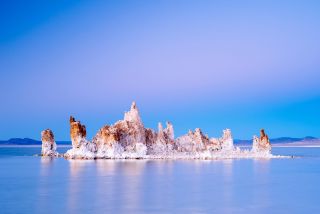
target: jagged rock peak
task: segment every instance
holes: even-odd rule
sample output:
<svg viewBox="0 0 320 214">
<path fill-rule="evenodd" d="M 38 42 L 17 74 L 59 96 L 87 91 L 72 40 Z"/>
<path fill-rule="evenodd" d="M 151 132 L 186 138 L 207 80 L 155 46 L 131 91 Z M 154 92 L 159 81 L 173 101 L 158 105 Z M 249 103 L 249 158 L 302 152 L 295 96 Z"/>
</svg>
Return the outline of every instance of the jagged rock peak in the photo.
<svg viewBox="0 0 320 214">
<path fill-rule="evenodd" d="M 158 125 L 158 133 L 162 133 L 163 131 L 163 127 L 161 122 L 159 122 Z"/>
<path fill-rule="evenodd" d="M 167 121 L 166 124 L 167 128 L 166 126 L 165 132 L 170 139 L 173 140 L 174 140 L 174 131 L 173 126 L 171 122 Z"/>
<path fill-rule="evenodd" d="M 223 131 L 223 139 L 232 139 L 231 129 L 230 131 L 230 129 L 226 129 L 224 130 Z"/>
<path fill-rule="evenodd" d="M 195 133 L 200 134 L 202 134 L 202 132 L 200 128 L 196 128 L 195 131 Z"/>
<path fill-rule="evenodd" d="M 178 149 L 178 151 L 187 152 L 195 152 L 204 151 L 207 144 L 209 144 L 209 139 L 205 136 L 204 136 L 202 132 L 198 127 L 194 132 L 190 130 L 189 130 L 188 134 L 182 136 L 177 138 L 175 141 Z"/>
<path fill-rule="evenodd" d="M 137 107 L 136 106 L 136 102 L 134 100 L 131 105 L 131 109 L 136 109 Z"/>
<path fill-rule="evenodd" d="M 205 136 L 200 128 L 196 128 L 194 134 L 194 141 L 199 144 L 205 145 L 208 144 L 209 140 L 209 139 L 206 134 Z"/>
<path fill-rule="evenodd" d="M 56 152 L 56 147 L 57 149 L 56 143 L 54 139 L 54 135 L 52 131 L 53 130 L 47 129 L 41 132 L 42 149 L 41 154 L 43 156 L 55 156 L 59 153 Z"/>
<path fill-rule="evenodd" d="M 97 145 L 99 155 L 106 153 L 112 148 L 122 148 L 126 152 L 131 152 L 137 150 L 136 144 L 140 143 L 141 144 L 146 144 L 146 130 L 143 125 L 141 121 L 137 107 L 135 102 L 133 102 L 130 111 L 126 112 L 124 116 L 124 120 L 117 121 L 115 124 L 109 126 L 105 126 L 99 130 L 95 137 L 94 137 L 92 142 Z M 148 139 L 154 139 L 153 133 L 150 129 L 147 134 L 148 134 Z"/>
<path fill-rule="evenodd" d="M 130 111 L 126 112 L 125 111 L 124 119 L 125 121 L 130 122 L 136 123 L 141 125 L 143 126 L 142 120 L 141 120 L 138 108 L 137 107 L 135 102 L 133 102 L 131 106 Z"/>
<path fill-rule="evenodd" d="M 158 137 L 157 135 L 158 142 L 163 142 L 168 144 L 169 143 L 173 144 L 174 142 L 174 133 L 172 124 L 170 122 L 166 122 L 167 127 L 164 129 L 161 122 L 159 122 L 158 125 Z"/>
</svg>

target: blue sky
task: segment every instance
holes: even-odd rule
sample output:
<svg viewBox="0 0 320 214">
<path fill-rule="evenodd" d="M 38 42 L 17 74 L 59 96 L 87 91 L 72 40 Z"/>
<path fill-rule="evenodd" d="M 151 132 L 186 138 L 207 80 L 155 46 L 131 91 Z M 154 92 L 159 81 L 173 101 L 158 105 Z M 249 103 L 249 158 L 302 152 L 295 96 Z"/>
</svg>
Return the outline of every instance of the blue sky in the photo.
<svg viewBox="0 0 320 214">
<path fill-rule="evenodd" d="M 0 139 L 7 139 L 13 137 L 29 137 L 39 139 L 41 129 L 50 128 L 54 131 L 57 140 L 69 140 L 68 116 L 73 115 L 87 126 L 89 139 L 93 136 L 102 125 L 113 123 L 121 118 L 134 99 L 137 103 L 146 127 L 156 128 L 158 121 L 164 122 L 169 119 L 173 124 L 177 135 L 185 134 L 189 129 L 199 127 L 211 136 L 220 136 L 223 128 L 231 128 L 235 138 L 250 139 L 253 134 L 258 134 L 260 128 L 265 128 L 270 137 L 290 136 L 299 137 L 310 135 L 320 137 L 320 59 L 320 3 L 315 1 L 223 1 L 59 1 L 1 1 L 0 6 Z"/>
</svg>

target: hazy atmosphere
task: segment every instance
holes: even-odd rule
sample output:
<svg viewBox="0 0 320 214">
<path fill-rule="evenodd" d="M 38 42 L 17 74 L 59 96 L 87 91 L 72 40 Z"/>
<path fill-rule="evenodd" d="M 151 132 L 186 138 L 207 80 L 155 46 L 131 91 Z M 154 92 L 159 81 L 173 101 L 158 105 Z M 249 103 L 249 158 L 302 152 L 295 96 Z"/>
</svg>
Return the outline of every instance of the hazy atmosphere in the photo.
<svg viewBox="0 0 320 214">
<path fill-rule="evenodd" d="M 320 4 L 315 1 L 254 1 L 231 2 L 219 1 L 37 1 L 9 1 L 0 5 L 0 139 L 19 137 L 40 138 L 40 131 L 49 127 L 54 131 L 57 140 L 69 140 L 69 116 L 72 115 L 86 125 L 89 139 L 93 136 L 102 125 L 114 123 L 123 117 L 123 112 L 129 110 L 132 100 L 136 101 L 146 127 L 156 128 L 158 122 L 172 121 L 177 136 L 183 134 L 189 130 L 199 127 L 211 136 L 220 136 L 222 128 L 230 128 L 235 138 L 249 139 L 262 128 L 266 129 L 270 137 L 290 136 L 295 137 L 311 136 L 320 137 L 320 59 Z"/>
</svg>

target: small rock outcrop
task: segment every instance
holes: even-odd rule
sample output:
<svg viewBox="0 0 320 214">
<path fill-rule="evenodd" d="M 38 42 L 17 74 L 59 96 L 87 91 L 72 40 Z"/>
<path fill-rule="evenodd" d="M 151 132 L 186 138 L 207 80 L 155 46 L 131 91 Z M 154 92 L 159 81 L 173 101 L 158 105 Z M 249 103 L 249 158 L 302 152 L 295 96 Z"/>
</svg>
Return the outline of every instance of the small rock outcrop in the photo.
<svg viewBox="0 0 320 214">
<path fill-rule="evenodd" d="M 264 129 L 261 129 L 260 133 L 260 137 L 254 136 L 253 137 L 253 142 L 252 151 L 254 152 L 258 152 L 271 153 L 271 145 L 269 139 L 267 134 L 266 136 Z"/>
<path fill-rule="evenodd" d="M 41 132 L 42 149 L 41 154 L 43 156 L 56 156 L 58 155 L 57 150 L 56 152 L 57 147 L 52 130 L 48 129 L 47 129 Z"/>
</svg>

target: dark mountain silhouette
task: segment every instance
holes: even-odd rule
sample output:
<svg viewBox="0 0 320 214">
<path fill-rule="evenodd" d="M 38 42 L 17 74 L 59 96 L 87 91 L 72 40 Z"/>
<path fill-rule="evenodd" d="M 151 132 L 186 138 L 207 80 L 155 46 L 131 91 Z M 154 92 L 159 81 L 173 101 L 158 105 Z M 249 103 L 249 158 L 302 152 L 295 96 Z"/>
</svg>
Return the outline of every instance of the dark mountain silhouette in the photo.
<svg viewBox="0 0 320 214">
<path fill-rule="evenodd" d="M 28 138 L 12 138 L 8 140 L 2 140 L 0 141 L 0 145 L 41 145 L 41 141 Z M 64 145 L 71 145 L 71 141 L 56 141 L 57 144 Z"/>
</svg>

